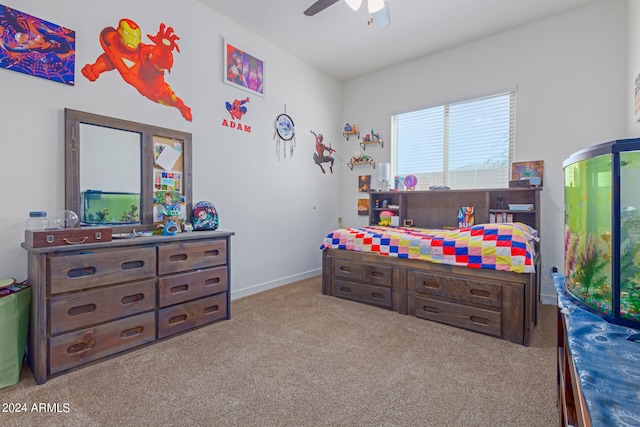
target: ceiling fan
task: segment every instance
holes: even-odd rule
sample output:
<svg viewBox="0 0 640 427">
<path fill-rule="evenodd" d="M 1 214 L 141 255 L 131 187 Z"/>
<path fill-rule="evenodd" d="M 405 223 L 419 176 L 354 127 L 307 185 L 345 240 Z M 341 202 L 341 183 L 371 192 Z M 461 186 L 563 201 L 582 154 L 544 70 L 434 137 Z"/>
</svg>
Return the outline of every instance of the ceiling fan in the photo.
<svg viewBox="0 0 640 427">
<path fill-rule="evenodd" d="M 388 4 L 386 0 L 366 0 L 368 11 L 372 16 L 369 20 L 369 24 L 373 23 L 380 28 L 386 27 L 390 23 L 389 8 Z M 305 16 L 313 16 L 340 1 L 341 0 L 318 0 L 303 12 Z M 364 0 L 345 0 L 348 6 L 355 11 L 359 9 L 363 1 Z"/>
</svg>

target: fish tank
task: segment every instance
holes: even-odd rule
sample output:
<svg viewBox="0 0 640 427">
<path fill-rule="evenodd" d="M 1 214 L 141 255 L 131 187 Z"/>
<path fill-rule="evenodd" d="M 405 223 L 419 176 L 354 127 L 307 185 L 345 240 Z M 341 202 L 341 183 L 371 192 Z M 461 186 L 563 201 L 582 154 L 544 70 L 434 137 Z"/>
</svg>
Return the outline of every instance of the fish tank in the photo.
<svg viewBox="0 0 640 427">
<path fill-rule="evenodd" d="M 610 322 L 635 328 L 640 327 L 640 139 L 625 139 L 604 143 L 576 152 L 564 162 L 565 225 L 565 291 L 569 297 L 583 307 Z"/>
<path fill-rule="evenodd" d="M 97 190 L 88 190 L 81 193 L 80 208 L 80 220 L 83 225 L 117 225 L 140 224 L 140 193 L 111 192 L 105 192 Z"/>
</svg>

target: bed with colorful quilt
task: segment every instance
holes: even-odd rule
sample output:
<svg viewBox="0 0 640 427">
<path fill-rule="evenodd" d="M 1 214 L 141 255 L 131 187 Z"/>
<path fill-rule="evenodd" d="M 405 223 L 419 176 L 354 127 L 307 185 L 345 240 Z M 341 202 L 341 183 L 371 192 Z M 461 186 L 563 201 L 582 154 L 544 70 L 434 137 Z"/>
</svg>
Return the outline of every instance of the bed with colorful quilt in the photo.
<svg viewBox="0 0 640 427">
<path fill-rule="evenodd" d="M 506 224 L 482 224 L 456 229 L 432 229 L 373 226 L 337 229 L 328 234 L 321 245 L 323 253 L 323 293 L 364 303 L 498 337 L 528 346 L 532 330 L 537 320 L 539 291 L 537 281 L 536 231 L 523 223 Z"/>
</svg>

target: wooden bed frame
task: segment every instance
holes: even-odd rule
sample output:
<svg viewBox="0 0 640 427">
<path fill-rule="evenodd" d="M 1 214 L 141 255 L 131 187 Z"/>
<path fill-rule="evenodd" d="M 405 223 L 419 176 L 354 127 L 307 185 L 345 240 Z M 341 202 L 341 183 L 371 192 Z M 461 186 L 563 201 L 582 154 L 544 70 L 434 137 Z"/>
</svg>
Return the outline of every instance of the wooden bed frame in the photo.
<svg viewBox="0 0 640 427">
<path fill-rule="evenodd" d="M 539 304 L 538 273 L 517 273 L 484 269 L 478 269 L 391 257 L 374 254 L 327 248 L 323 250 L 323 278 L 322 293 L 367 304 L 497 337 L 519 344 L 529 345 L 532 331 L 537 321 Z M 539 273 L 539 259 L 535 270 Z"/>
</svg>

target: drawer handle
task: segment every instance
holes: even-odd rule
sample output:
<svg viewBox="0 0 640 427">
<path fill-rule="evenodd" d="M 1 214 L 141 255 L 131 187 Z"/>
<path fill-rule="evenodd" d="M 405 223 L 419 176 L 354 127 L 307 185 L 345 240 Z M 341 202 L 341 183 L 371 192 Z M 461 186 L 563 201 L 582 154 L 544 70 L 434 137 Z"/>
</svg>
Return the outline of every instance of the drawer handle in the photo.
<svg viewBox="0 0 640 427">
<path fill-rule="evenodd" d="M 424 280 L 426 281 L 423 281 L 423 286 L 430 288 L 432 288 L 436 289 L 440 287 L 440 284 L 435 282 L 428 281 Z"/>
<path fill-rule="evenodd" d="M 371 293 L 371 296 L 374 298 L 380 299 L 384 299 L 384 295 L 383 294 L 374 292 L 375 293 Z"/>
<path fill-rule="evenodd" d="M 340 271 L 344 272 L 351 273 L 351 271 L 352 271 L 350 267 L 342 266 L 340 266 Z"/>
<path fill-rule="evenodd" d="M 169 325 L 172 325 L 183 322 L 187 319 L 187 315 L 185 314 L 180 314 L 182 315 L 175 316 L 169 319 L 168 321 Z"/>
<path fill-rule="evenodd" d="M 437 307 L 427 306 L 423 306 L 423 309 L 424 311 L 438 314 L 439 313 L 439 309 Z"/>
<path fill-rule="evenodd" d="M 69 354 L 73 354 L 88 350 L 94 348 L 96 343 L 95 340 L 91 339 L 87 341 L 74 344 L 68 347 L 67 352 Z"/>
<path fill-rule="evenodd" d="M 85 236 L 82 240 L 78 241 L 72 241 L 67 238 L 63 238 L 63 242 L 64 241 L 69 244 L 71 244 L 71 245 L 84 243 L 84 242 L 89 238 Z"/>
<path fill-rule="evenodd" d="M 342 286 L 340 288 L 341 291 L 346 293 L 350 293 L 352 292 L 351 288 Z"/>
<path fill-rule="evenodd" d="M 170 288 L 169 292 L 172 294 L 178 293 L 180 292 L 184 292 L 188 290 L 189 286 L 188 284 L 184 284 L 176 286 Z"/>
<path fill-rule="evenodd" d="M 212 313 L 218 311 L 219 309 L 219 305 L 215 304 L 217 305 L 210 306 L 203 309 L 203 313 L 206 314 Z"/>
<path fill-rule="evenodd" d="M 489 297 L 491 295 L 489 291 L 478 289 L 472 288 L 470 291 L 471 294 L 477 296 L 485 297 Z"/>
<path fill-rule="evenodd" d="M 473 323 L 481 324 L 483 325 L 487 325 L 489 324 L 489 320 L 488 319 L 475 316 L 471 316 L 470 319 Z"/>
<path fill-rule="evenodd" d="M 124 304 L 133 304 L 137 303 L 141 301 L 145 298 L 145 295 L 142 293 L 126 296 L 121 299 L 121 303 Z"/>
<path fill-rule="evenodd" d="M 221 279 L 218 277 L 214 277 L 216 278 L 210 278 L 212 279 L 205 280 L 205 286 L 211 286 L 217 284 L 221 282 Z"/>
<path fill-rule="evenodd" d="M 123 338 L 129 338 L 133 336 L 141 334 L 144 330 L 144 327 L 142 325 L 122 331 L 120 335 L 122 339 Z"/>
<path fill-rule="evenodd" d="M 204 252 L 204 256 L 207 257 L 215 257 L 219 255 L 219 250 L 215 249 L 213 250 L 209 250 Z"/>
<path fill-rule="evenodd" d="M 67 312 L 69 316 L 75 316 L 95 311 L 97 307 L 96 304 L 91 303 L 84 305 L 70 308 Z"/>
<path fill-rule="evenodd" d="M 371 275 L 372 278 L 381 279 L 385 278 L 385 274 L 380 272 L 372 271 L 370 275 Z"/>
<path fill-rule="evenodd" d="M 82 268 L 72 269 L 67 272 L 67 276 L 70 278 L 74 278 L 88 276 L 94 275 L 96 272 L 96 268 L 94 267 L 84 267 Z"/>
<path fill-rule="evenodd" d="M 130 270 L 142 268 L 144 265 L 144 261 L 140 260 L 136 260 L 138 261 L 131 261 L 121 264 L 121 269 L 124 270 Z"/>
<path fill-rule="evenodd" d="M 188 257 L 187 254 L 176 254 L 170 256 L 169 259 L 170 262 L 178 262 L 187 260 Z"/>
</svg>

